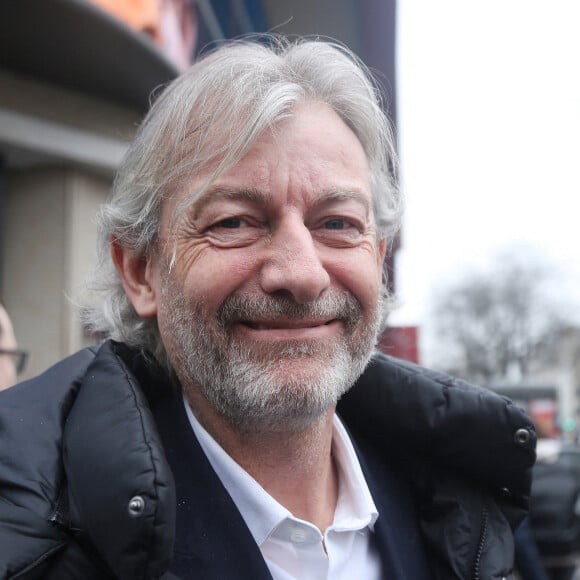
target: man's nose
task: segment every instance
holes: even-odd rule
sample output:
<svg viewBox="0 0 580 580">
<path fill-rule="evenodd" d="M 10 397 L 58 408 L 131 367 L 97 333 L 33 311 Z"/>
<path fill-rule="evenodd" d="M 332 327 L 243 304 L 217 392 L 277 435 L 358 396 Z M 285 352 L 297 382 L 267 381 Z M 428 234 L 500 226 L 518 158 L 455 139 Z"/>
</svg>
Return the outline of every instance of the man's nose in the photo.
<svg viewBox="0 0 580 580">
<path fill-rule="evenodd" d="M 295 219 L 283 224 L 273 232 L 272 236 L 261 271 L 260 280 L 262 290 L 269 294 L 281 293 L 290 295 L 298 303 L 306 303 L 316 300 L 328 287 L 330 283 L 330 277 L 324 266 L 310 231 L 301 220 Z"/>
</svg>

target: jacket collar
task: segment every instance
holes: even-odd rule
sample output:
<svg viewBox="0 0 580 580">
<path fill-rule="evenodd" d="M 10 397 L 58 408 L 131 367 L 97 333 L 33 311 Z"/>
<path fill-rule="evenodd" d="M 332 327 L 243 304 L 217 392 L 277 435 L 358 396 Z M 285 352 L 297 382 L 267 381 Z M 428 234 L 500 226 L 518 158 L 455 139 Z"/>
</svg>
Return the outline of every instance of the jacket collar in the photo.
<svg viewBox="0 0 580 580">
<path fill-rule="evenodd" d="M 209 463 L 190 427 L 181 398 L 169 393 L 158 401 L 153 410 L 168 462 L 173 472 L 176 484 L 176 538 L 171 572 L 182 578 L 235 578 L 242 576 L 259 580 L 271 579 L 271 575 L 251 534 L 234 503 Z"/>
<path fill-rule="evenodd" d="M 535 460 L 536 435 L 532 422 L 522 409 L 492 391 L 471 385 L 462 380 L 378 353 L 373 359 L 359 380 L 338 403 L 338 411 L 355 436 L 373 443 L 378 448 L 383 448 L 422 475 L 436 469 L 448 470 L 467 480 L 476 481 L 479 485 L 520 508 L 527 509 L 531 479 L 531 467 Z"/>
</svg>

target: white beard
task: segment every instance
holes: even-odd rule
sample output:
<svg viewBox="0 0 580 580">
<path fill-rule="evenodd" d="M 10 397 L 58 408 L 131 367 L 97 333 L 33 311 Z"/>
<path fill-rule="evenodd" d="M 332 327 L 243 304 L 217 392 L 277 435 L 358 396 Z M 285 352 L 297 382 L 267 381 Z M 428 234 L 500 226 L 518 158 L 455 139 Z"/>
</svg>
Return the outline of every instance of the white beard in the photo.
<svg viewBox="0 0 580 580">
<path fill-rule="evenodd" d="M 368 320 L 364 320 L 359 302 L 351 295 L 343 293 L 328 294 L 314 303 L 298 304 L 291 299 L 269 296 L 252 297 L 230 296 L 221 306 L 213 319 L 205 320 L 203 304 L 187 304 L 181 287 L 170 276 L 163 289 L 167 319 L 167 338 L 171 343 L 169 358 L 186 394 L 194 390 L 201 393 L 221 416 L 238 429 L 245 431 L 301 431 L 329 410 L 354 383 L 365 369 L 377 340 L 380 314 L 380 300 Z M 281 316 L 285 318 L 322 318 L 341 321 L 343 331 L 333 340 L 289 340 L 266 344 L 240 340 L 232 333 L 233 325 L 242 320 L 272 320 Z M 300 366 L 299 359 L 304 359 L 304 364 Z"/>
</svg>

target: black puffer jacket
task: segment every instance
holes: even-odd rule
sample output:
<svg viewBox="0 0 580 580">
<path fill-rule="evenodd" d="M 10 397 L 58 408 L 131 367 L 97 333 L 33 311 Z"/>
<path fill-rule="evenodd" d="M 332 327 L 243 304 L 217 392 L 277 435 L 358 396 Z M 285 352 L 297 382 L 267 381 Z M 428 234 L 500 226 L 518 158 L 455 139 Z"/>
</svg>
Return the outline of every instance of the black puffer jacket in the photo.
<svg viewBox="0 0 580 580">
<path fill-rule="evenodd" d="M 86 349 L 54 366 L 41 376 L 0 393 L 0 578 L 30 580 L 169 579 L 175 530 L 175 485 L 152 413 L 172 390 L 163 376 L 145 368 L 138 354 L 117 343 L 107 342 L 99 349 Z M 339 405 L 339 413 L 356 438 L 373 447 L 406 476 L 420 506 L 422 534 L 435 580 L 510 578 L 513 544 L 510 530 L 523 516 L 528 506 L 529 469 L 534 460 L 535 435 L 530 420 L 511 403 L 492 393 L 406 363 L 379 355 Z"/>
</svg>

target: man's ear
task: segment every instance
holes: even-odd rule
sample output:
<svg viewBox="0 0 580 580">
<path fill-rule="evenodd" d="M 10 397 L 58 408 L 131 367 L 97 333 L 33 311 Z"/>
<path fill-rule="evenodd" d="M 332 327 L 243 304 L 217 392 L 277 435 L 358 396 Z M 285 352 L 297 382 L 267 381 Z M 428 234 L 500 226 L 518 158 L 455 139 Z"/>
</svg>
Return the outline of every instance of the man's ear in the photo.
<svg viewBox="0 0 580 580">
<path fill-rule="evenodd" d="M 146 318 L 152 317 L 157 314 L 156 291 L 152 277 L 152 267 L 150 258 L 132 253 L 119 242 L 116 238 L 112 238 L 111 243 L 111 253 L 113 261 L 119 273 L 126 293 L 129 299 L 139 316 Z"/>
</svg>

